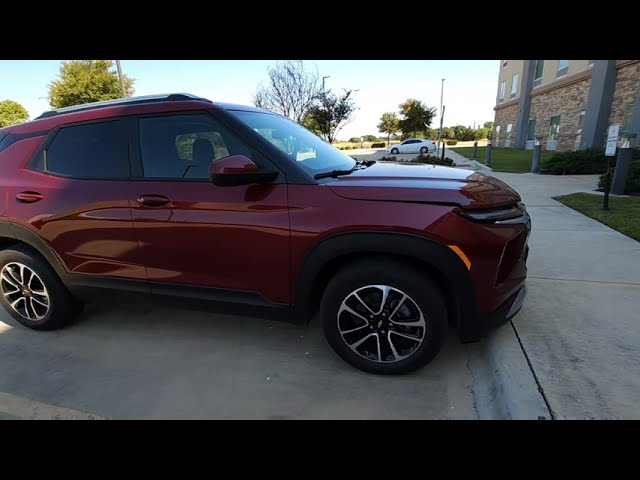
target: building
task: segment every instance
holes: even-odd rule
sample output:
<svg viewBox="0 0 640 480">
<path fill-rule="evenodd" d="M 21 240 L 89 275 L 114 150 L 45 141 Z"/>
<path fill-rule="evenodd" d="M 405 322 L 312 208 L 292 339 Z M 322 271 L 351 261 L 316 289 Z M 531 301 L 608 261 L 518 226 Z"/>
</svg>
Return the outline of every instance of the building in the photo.
<svg viewBox="0 0 640 480">
<path fill-rule="evenodd" d="M 608 126 L 613 123 L 622 123 L 621 131 L 629 131 L 640 135 L 640 101 L 636 100 L 640 89 L 640 60 L 501 60 L 496 101 L 493 142 L 496 146 L 516 148 L 532 148 L 536 138 L 540 138 L 543 149 L 564 151 L 591 148 L 604 148 Z"/>
</svg>

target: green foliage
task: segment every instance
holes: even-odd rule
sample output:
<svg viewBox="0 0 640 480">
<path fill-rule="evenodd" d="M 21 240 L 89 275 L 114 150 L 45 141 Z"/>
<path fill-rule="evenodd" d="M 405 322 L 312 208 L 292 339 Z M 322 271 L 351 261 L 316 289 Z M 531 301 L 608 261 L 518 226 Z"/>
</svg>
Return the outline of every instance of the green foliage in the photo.
<svg viewBox="0 0 640 480">
<path fill-rule="evenodd" d="M 572 174 L 599 174 L 604 172 L 607 167 L 607 161 L 603 150 L 599 149 L 586 149 L 576 151 L 558 152 L 542 163 L 540 171 L 541 173 L 557 175 Z"/>
<path fill-rule="evenodd" d="M 338 96 L 329 90 L 329 91 L 320 94 L 315 101 L 314 105 L 308 110 L 307 115 L 315 127 L 319 130 L 329 143 L 333 143 L 338 133 L 347 123 L 351 121 L 353 114 L 357 108 L 351 96 L 352 91 L 345 91 L 343 95 Z"/>
<path fill-rule="evenodd" d="M 350 150 L 353 148 L 350 146 L 346 146 L 342 148 L 345 150 Z"/>
<path fill-rule="evenodd" d="M 348 140 L 349 143 L 359 143 L 360 141 L 360 137 L 353 137 Z"/>
<path fill-rule="evenodd" d="M 450 145 L 452 146 L 457 144 L 459 142 L 456 140 L 447 140 L 446 143 L 446 145 Z"/>
<path fill-rule="evenodd" d="M 377 127 L 379 132 L 387 134 L 387 143 L 390 142 L 391 136 L 398 132 L 400 129 L 400 122 L 397 116 L 394 112 L 385 112 L 381 117 L 380 122 Z"/>
<path fill-rule="evenodd" d="M 625 194 L 640 193 L 640 150 L 636 149 L 634 152 L 634 157 L 630 165 L 625 186 Z M 600 188 L 605 188 L 605 173 L 599 177 L 598 186 Z M 612 161 L 611 181 L 615 172 L 614 166 Z"/>
<path fill-rule="evenodd" d="M 488 122 L 484 122 L 483 127 L 485 129 L 491 131 L 489 132 L 493 131 L 494 123 L 493 121 L 486 121 Z"/>
<path fill-rule="evenodd" d="M 363 139 L 365 142 L 375 142 L 381 140 L 380 138 L 374 135 L 365 135 L 364 134 Z"/>
<path fill-rule="evenodd" d="M 114 62 L 110 60 L 76 60 L 61 62 L 59 78 L 49 83 L 48 101 L 53 108 L 59 108 L 93 102 L 110 100 L 123 97 L 117 73 L 114 69 Z M 133 79 L 124 75 L 125 90 L 128 97 L 134 93 Z"/>
<path fill-rule="evenodd" d="M 29 115 L 25 108 L 22 105 L 15 101 L 7 99 L 7 100 L 0 101 L 0 128 L 21 123 L 29 119 Z"/>
<path fill-rule="evenodd" d="M 376 142 L 372 143 L 370 148 L 385 148 L 386 146 L 387 145 L 383 142 L 375 143 Z"/>
<path fill-rule="evenodd" d="M 448 166 L 455 166 L 455 162 L 446 156 L 444 160 L 439 157 L 434 156 L 430 155 L 425 155 L 421 154 L 410 161 L 414 163 L 419 163 L 435 165 Z"/>
<path fill-rule="evenodd" d="M 415 99 L 408 99 L 399 106 L 401 118 L 399 122 L 399 127 L 402 132 L 404 137 L 413 136 L 420 133 L 425 134 L 430 126 L 435 114 L 436 109 L 427 107 L 423 102 Z"/>
<path fill-rule="evenodd" d="M 446 139 L 451 139 L 455 138 L 455 132 L 453 128 L 449 127 L 444 127 L 442 130 L 442 137 Z"/>
<path fill-rule="evenodd" d="M 322 133 L 319 128 L 314 118 L 307 112 L 302 118 L 300 122 L 301 125 L 315 134 L 321 137 Z"/>
</svg>

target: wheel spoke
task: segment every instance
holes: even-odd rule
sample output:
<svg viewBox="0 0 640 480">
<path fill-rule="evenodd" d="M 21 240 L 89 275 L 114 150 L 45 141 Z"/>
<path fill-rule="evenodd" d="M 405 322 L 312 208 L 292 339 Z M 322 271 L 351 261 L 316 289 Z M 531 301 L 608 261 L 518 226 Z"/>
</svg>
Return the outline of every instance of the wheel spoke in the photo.
<svg viewBox="0 0 640 480">
<path fill-rule="evenodd" d="M 368 325 L 366 324 L 361 326 L 347 330 L 341 331 L 342 335 L 347 334 L 363 329 L 368 327 Z"/>
<path fill-rule="evenodd" d="M 2 279 L 11 285 L 15 287 L 20 287 L 20 282 L 14 277 L 12 271 L 11 273 L 11 269 L 5 268 L 6 272 L 8 272 L 8 276 L 3 270 L 1 277 Z"/>
<path fill-rule="evenodd" d="M 389 331 L 386 337 L 391 349 L 394 356 L 394 359 L 397 360 L 401 359 L 401 357 L 398 353 L 391 339 L 391 333 L 393 332 Z"/>
<path fill-rule="evenodd" d="M 373 310 L 366 304 L 358 294 L 357 292 L 354 292 L 353 296 L 372 314 L 374 314 Z"/>
<path fill-rule="evenodd" d="M 385 285 L 380 285 L 382 286 L 377 286 L 382 292 L 382 298 L 380 308 L 376 313 L 377 314 L 381 314 L 384 309 L 388 296 L 389 292 L 391 288 L 390 287 Z"/>
<path fill-rule="evenodd" d="M 10 284 L 11 286 L 15 288 L 15 290 L 9 291 L 4 291 L 4 288 L 3 290 L 5 294 L 5 296 L 12 295 L 16 293 L 20 292 L 20 288 L 14 285 Z"/>
<path fill-rule="evenodd" d="M 48 307 L 48 302 L 44 302 L 36 297 L 32 296 L 31 299 L 32 303 L 34 301 L 39 304 L 45 307 Z M 46 300 L 48 300 L 47 297 L 42 297 Z"/>
<path fill-rule="evenodd" d="M 25 285 L 25 281 L 24 274 L 25 266 L 21 264 L 18 264 L 19 268 L 20 276 L 20 281 L 19 279 L 20 284 L 24 286 Z"/>
<path fill-rule="evenodd" d="M 48 310 L 45 310 L 45 314 L 43 315 L 39 315 L 37 310 L 34 304 L 34 300 L 42 305 L 41 303 L 37 301 L 34 297 L 31 297 L 29 302 L 35 319 L 39 319 L 43 318 L 46 314 Z M 43 306 L 48 307 L 47 305 L 43 305 Z"/>
<path fill-rule="evenodd" d="M 405 321 L 391 320 L 392 323 L 402 326 L 423 327 L 425 326 L 425 322 L 423 317 L 420 317 L 418 320 L 414 321 Z"/>
<path fill-rule="evenodd" d="M 31 319 L 31 318 L 28 311 L 26 298 L 21 296 L 22 297 L 20 297 L 12 303 L 11 302 L 11 307 L 15 309 L 17 312 L 17 306 L 19 302 L 24 301 L 25 305 L 26 318 Z"/>
<path fill-rule="evenodd" d="M 358 341 L 352 344 L 348 345 L 354 350 L 368 339 L 371 337 L 377 335 L 374 333 L 370 333 Z"/>
<path fill-rule="evenodd" d="M 35 273 L 36 272 L 30 271 L 30 277 L 27 283 L 27 286 L 30 290 L 31 288 L 31 284 L 34 278 L 38 278 L 37 277 Z"/>
<path fill-rule="evenodd" d="M 378 354 L 378 361 L 381 362 L 382 360 L 381 352 L 380 335 L 375 333 L 377 346 Z"/>
<path fill-rule="evenodd" d="M 404 302 L 408 295 L 404 294 L 400 300 L 397 304 L 392 313 L 388 317 L 391 322 L 392 320 L 392 318 Z"/>
<path fill-rule="evenodd" d="M 355 316 L 365 321 L 368 326 L 369 322 L 370 321 L 363 316 L 345 304 L 343 304 L 340 309 L 338 313 L 338 315 L 345 311 L 350 313 Z"/>
<path fill-rule="evenodd" d="M 421 342 L 422 340 L 423 339 L 419 338 L 396 331 L 391 331 L 388 333 L 392 333 L 394 334 L 402 337 L 408 339 L 418 342 Z"/>
</svg>

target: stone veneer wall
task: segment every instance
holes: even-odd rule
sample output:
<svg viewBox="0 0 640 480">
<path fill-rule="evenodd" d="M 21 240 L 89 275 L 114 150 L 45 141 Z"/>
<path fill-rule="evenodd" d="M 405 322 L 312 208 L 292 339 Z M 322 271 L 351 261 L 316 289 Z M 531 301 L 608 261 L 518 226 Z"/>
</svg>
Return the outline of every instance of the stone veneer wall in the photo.
<svg viewBox="0 0 640 480">
<path fill-rule="evenodd" d="M 536 119 L 536 136 L 544 137 L 542 144 L 545 150 L 550 126 L 550 121 L 553 116 L 561 115 L 556 151 L 574 150 L 581 110 L 585 110 L 588 96 L 591 78 L 587 78 L 578 82 L 574 83 L 536 95 L 534 89 L 531 101 L 530 119 Z"/>
<path fill-rule="evenodd" d="M 625 107 L 629 105 L 633 105 L 636 98 L 637 93 L 640 88 L 640 62 L 637 61 L 631 64 L 624 65 L 617 70 L 616 82 L 609 120 L 609 124 L 614 123 L 622 123 L 624 115 Z"/>
<path fill-rule="evenodd" d="M 518 112 L 518 103 L 517 101 L 511 105 L 505 106 L 507 107 L 498 106 L 495 112 L 493 138 L 495 143 L 496 126 L 500 126 L 500 130 L 499 141 L 493 145 L 495 146 L 505 146 L 505 141 L 510 138 L 513 144 L 516 125 L 516 120 Z M 507 133 L 507 126 L 510 122 L 512 125 L 512 129 L 510 133 Z"/>
</svg>

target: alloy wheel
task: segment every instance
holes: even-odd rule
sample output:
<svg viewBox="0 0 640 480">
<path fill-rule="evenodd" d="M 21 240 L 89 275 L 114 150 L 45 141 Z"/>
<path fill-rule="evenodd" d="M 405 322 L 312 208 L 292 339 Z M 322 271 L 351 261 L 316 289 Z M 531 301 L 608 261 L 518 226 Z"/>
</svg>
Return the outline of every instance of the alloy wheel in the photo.
<svg viewBox="0 0 640 480">
<path fill-rule="evenodd" d="M 369 285 L 351 292 L 342 302 L 337 315 L 338 329 L 343 340 L 350 349 L 365 359 L 380 363 L 394 363 L 408 358 L 417 351 L 425 339 L 426 323 L 422 311 L 411 297 L 399 289 L 386 285 Z"/>
<path fill-rule="evenodd" d="M 0 290 L 11 307 L 15 311 L 25 319 L 33 321 L 39 321 L 45 318 L 50 308 L 50 303 L 49 294 L 45 285 L 41 278 L 30 267 L 18 262 L 12 262 L 5 265 L 0 272 Z"/>
</svg>

